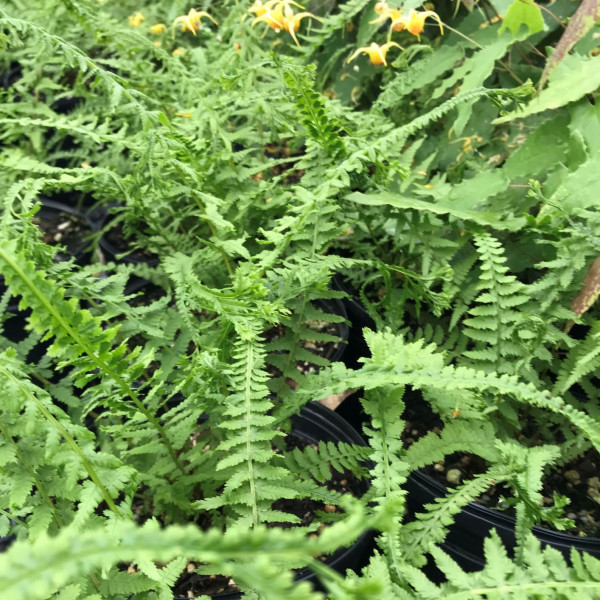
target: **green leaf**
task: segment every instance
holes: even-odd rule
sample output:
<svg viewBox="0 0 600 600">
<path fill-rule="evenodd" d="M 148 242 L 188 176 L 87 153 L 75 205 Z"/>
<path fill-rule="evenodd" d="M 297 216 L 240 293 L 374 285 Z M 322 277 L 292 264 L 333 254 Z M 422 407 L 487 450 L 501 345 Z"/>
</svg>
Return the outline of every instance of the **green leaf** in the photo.
<svg viewBox="0 0 600 600">
<path fill-rule="evenodd" d="M 600 56 L 588 57 L 575 54 L 566 57 L 555 71 L 550 79 L 550 84 L 522 110 L 514 111 L 496 119 L 491 123 L 499 124 L 511 121 L 518 118 L 522 118 L 551 109 L 556 109 L 595 91 L 600 85 Z"/>
<path fill-rule="evenodd" d="M 582 1 L 547 62 L 539 83 L 538 88 L 542 89 L 549 76 L 565 57 L 570 50 L 578 41 L 582 39 L 600 17 L 600 0 L 582 0 Z"/>
<path fill-rule="evenodd" d="M 515 0 L 508 9 L 504 17 L 502 25 L 499 30 L 499 36 L 506 28 L 510 30 L 514 37 L 517 37 L 521 26 L 525 25 L 531 35 L 544 30 L 544 22 L 541 9 L 532 2 L 527 2 L 524 0 Z"/>
<path fill-rule="evenodd" d="M 383 193 L 375 195 L 356 193 L 349 194 L 346 199 L 359 204 L 374 206 L 382 206 L 386 205 L 401 209 L 410 209 L 420 211 L 429 212 L 440 215 L 451 215 L 457 218 L 492 227 L 498 229 L 515 231 L 521 228 L 525 221 L 521 218 L 513 218 L 503 219 L 501 215 L 497 213 L 469 210 L 462 210 L 439 203 L 432 203 L 389 193 Z"/>
</svg>

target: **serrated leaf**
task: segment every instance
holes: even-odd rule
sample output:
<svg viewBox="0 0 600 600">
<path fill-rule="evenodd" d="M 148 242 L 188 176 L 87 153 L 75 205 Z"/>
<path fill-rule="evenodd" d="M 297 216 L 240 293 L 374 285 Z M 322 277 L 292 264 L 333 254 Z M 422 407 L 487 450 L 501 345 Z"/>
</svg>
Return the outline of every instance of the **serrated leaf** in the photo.
<svg viewBox="0 0 600 600">
<path fill-rule="evenodd" d="M 494 120 L 492 124 L 499 124 L 522 118 L 551 109 L 556 109 L 595 91 L 600 85 L 600 56 L 588 57 L 575 54 L 566 57 L 551 76 L 549 85 L 523 109 L 515 111 Z"/>
</svg>

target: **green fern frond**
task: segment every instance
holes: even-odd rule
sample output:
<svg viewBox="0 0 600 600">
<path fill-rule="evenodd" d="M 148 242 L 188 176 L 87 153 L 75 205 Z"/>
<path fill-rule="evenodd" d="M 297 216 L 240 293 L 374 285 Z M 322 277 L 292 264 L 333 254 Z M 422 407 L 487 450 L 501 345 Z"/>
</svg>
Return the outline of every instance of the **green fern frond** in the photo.
<svg viewBox="0 0 600 600">
<path fill-rule="evenodd" d="M 474 501 L 491 486 L 506 480 L 506 474 L 502 470 L 492 469 L 484 473 L 477 475 L 441 497 L 435 499 L 435 503 L 425 505 L 426 512 L 422 512 L 415 515 L 416 519 L 407 524 L 398 531 L 399 545 L 403 548 L 405 560 L 416 566 L 423 566 L 426 562 L 425 554 L 430 550 L 433 544 L 441 543 L 445 538 L 449 527 L 454 522 L 454 518 L 469 502 Z"/>
<path fill-rule="evenodd" d="M 507 359 L 511 360 L 522 355 L 522 350 L 519 346 L 517 333 L 523 335 L 522 330 L 526 322 L 518 307 L 522 307 L 528 300 L 525 288 L 513 275 L 509 274 L 501 244 L 494 237 L 487 235 L 475 236 L 475 240 L 481 260 L 481 271 L 479 287 L 481 293 L 476 299 L 478 305 L 469 310 L 470 317 L 463 321 L 465 327 L 462 332 L 476 342 L 476 349 L 465 351 L 464 355 L 485 367 L 493 368 L 498 372 L 505 372 L 507 368 Z"/>
<path fill-rule="evenodd" d="M 87 589 L 86 575 L 120 562 L 153 561 L 164 564 L 183 556 L 195 561 L 207 563 L 213 573 L 232 573 L 243 590 L 256 592 L 267 599 L 322 600 L 322 595 L 312 591 L 309 584 L 294 585 L 289 568 L 312 564 L 316 555 L 330 553 L 340 547 L 347 546 L 371 524 L 356 501 L 348 507 L 349 517 L 329 527 L 317 539 L 306 538 L 302 531 L 261 528 L 250 530 L 244 527 L 233 527 L 224 535 L 218 528 L 204 532 L 191 525 L 186 527 L 174 526 L 162 529 L 152 520 L 141 528 L 130 522 L 118 522 L 111 528 L 84 530 L 77 528 L 66 528 L 54 538 L 42 536 L 30 543 L 17 540 L 0 558 L 0 587 L 5 594 L 31 600 L 49 600 L 52 594 L 69 585 L 80 584 Z M 24 576 L 34 564 L 38 577 L 34 579 Z M 327 568 L 323 566 L 319 569 L 327 573 Z"/>
<path fill-rule="evenodd" d="M 76 299 L 67 301 L 64 297 L 64 290 L 55 287 L 50 280 L 20 253 L 16 253 L 14 241 L 0 247 L 0 263 L 7 282 L 14 294 L 22 297 L 20 305 L 29 307 L 33 310 L 29 322 L 32 329 L 47 337 L 54 337 L 54 341 L 48 352 L 66 364 L 71 364 L 77 368 L 75 378 L 76 384 L 82 387 L 97 376 L 93 373 L 98 369 L 102 375 L 110 379 L 123 397 L 128 398 L 131 403 L 147 420 L 155 430 L 172 460 L 180 468 L 173 447 L 162 426 L 143 404 L 132 386 L 147 368 L 151 356 L 139 356 L 139 350 L 123 361 L 128 349 L 124 344 L 114 347 L 112 342 L 117 332 L 117 328 L 103 329 L 100 319 L 92 316 L 88 311 L 79 308 Z"/>
<path fill-rule="evenodd" d="M 284 454 L 283 458 L 285 465 L 288 470 L 304 477 L 308 474 L 317 481 L 323 483 L 331 480 L 331 467 L 340 473 L 347 469 L 360 477 L 364 477 L 367 472 L 362 464 L 369 456 L 368 450 L 359 446 L 340 442 L 336 443 L 320 441 L 316 449 L 309 445 L 303 450 L 296 448 L 292 451 Z"/>
<path fill-rule="evenodd" d="M 595 372 L 600 368 L 600 323 L 596 322 L 592 325 L 584 340 L 578 343 L 570 350 L 567 356 L 561 363 L 556 382 L 553 388 L 553 393 L 558 394 L 563 394 L 576 383 L 580 381 L 585 376 Z"/>
<path fill-rule="evenodd" d="M 498 598 L 513 600 L 538 597 L 550 600 L 561 600 L 574 596 L 588 600 L 598 597 L 600 590 L 600 561 L 590 556 L 573 551 L 571 555 L 572 567 L 568 565 L 562 554 L 556 549 L 549 547 L 542 548 L 540 542 L 530 535 L 525 542 L 523 565 L 518 565 L 510 559 L 498 535 L 494 532 L 485 540 L 484 551 L 486 565 L 483 570 L 472 573 L 466 573 L 439 548 L 433 548 L 431 552 L 438 566 L 449 581 L 432 589 L 430 585 L 423 586 L 415 579 L 411 580 L 416 592 L 416 597 L 423 599 L 470 600 L 477 598 Z"/>
</svg>

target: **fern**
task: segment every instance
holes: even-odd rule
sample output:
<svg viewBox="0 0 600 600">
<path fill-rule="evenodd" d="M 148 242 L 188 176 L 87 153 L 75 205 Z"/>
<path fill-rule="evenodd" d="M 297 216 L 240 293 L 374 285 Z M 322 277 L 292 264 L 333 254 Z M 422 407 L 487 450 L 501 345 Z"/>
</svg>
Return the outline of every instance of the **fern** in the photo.
<svg viewBox="0 0 600 600">
<path fill-rule="evenodd" d="M 499 597 L 508 599 L 539 597 L 557 600 L 571 594 L 577 594 L 583 598 L 593 598 L 597 596 L 600 583 L 600 567 L 597 560 L 588 556 L 584 558 L 574 550 L 571 556 L 573 567 L 569 567 L 561 553 L 555 549 L 547 547 L 542 549 L 539 542 L 531 535 L 527 538 L 524 549 L 524 565 L 518 565 L 511 561 L 497 534 L 493 532 L 485 542 L 486 567 L 482 570 L 474 573 L 466 573 L 446 554 L 438 548 L 432 548 L 432 554 L 437 565 L 449 581 L 438 586 L 419 576 L 417 571 L 407 570 L 408 579 L 415 591 L 406 598 L 442 598 L 450 600 L 465 600 L 469 598 Z"/>
<path fill-rule="evenodd" d="M 340 158 L 346 153 L 345 143 L 341 137 L 341 125 L 328 115 L 324 97 L 314 91 L 315 68 L 307 68 L 302 70 L 290 61 L 285 61 L 283 65 L 283 74 L 285 81 L 291 92 L 302 117 L 304 125 L 309 136 L 320 145 L 324 152 L 333 159 Z"/>
<path fill-rule="evenodd" d="M 561 363 L 556 382 L 553 389 L 553 393 L 559 394 L 563 394 L 576 383 L 587 375 L 596 371 L 600 368 L 599 342 L 600 340 L 600 327 L 598 323 L 594 323 L 587 334 L 584 340 L 574 346 L 569 352 L 567 356 Z"/>
<path fill-rule="evenodd" d="M 171 443 L 159 422 L 145 407 L 131 386 L 147 366 L 151 356 L 139 357 L 139 350 L 126 361 L 121 360 L 128 349 L 122 344 L 113 349 L 111 341 L 116 333 L 116 329 L 105 331 L 101 329 L 99 319 L 95 318 L 87 311 L 78 308 L 77 303 L 65 301 L 61 288 L 56 289 L 23 255 L 15 252 L 15 243 L 7 243 L 0 251 L 0 263 L 8 283 L 15 294 L 22 296 L 21 305 L 29 305 L 33 311 L 30 321 L 31 327 L 44 336 L 49 331 L 57 337 L 48 352 L 62 360 L 64 364 L 72 364 L 77 368 L 78 374 L 75 381 L 81 388 L 95 376 L 88 374 L 96 369 L 112 380 L 123 396 L 129 398 L 130 402 L 141 412 L 156 431 L 174 463 L 180 468 Z"/>
<path fill-rule="evenodd" d="M 157 522 L 151 521 L 141 528 L 131 523 L 122 522 L 110 531 L 89 530 L 83 532 L 75 528 L 67 528 L 54 538 L 42 536 L 32 543 L 16 542 L 0 558 L 0 584 L 5 593 L 17 594 L 29 600 L 44 600 L 69 583 L 91 590 L 91 585 L 81 578 L 98 568 L 123 562 L 144 561 L 152 571 L 150 560 L 165 563 L 183 555 L 192 560 L 208 563 L 212 572 L 231 572 L 235 568 L 236 580 L 245 590 L 254 590 L 273 600 L 284 597 L 300 600 L 316 600 L 323 596 L 311 591 L 308 584 L 293 585 L 292 575 L 287 570 L 292 566 L 313 562 L 313 554 L 326 553 L 349 543 L 370 524 L 357 504 L 353 502 L 347 519 L 330 527 L 317 539 L 306 539 L 300 531 L 261 528 L 249 530 L 244 527 L 233 528 L 225 534 L 215 528 L 203 533 L 193 526 L 160 529 Z M 34 581 L 22 575 L 34 562 L 39 578 Z M 161 578 L 172 577 L 168 571 L 160 574 Z M 103 544 L 98 543 L 98 534 L 102 534 Z M 174 563 L 170 569 L 175 570 L 180 563 Z M 131 585 L 125 581 L 126 589 Z"/>
<path fill-rule="evenodd" d="M 309 475 L 319 482 L 324 483 L 331 479 L 331 467 L 340 473 L 348 470 L 359 476 L 365 477 L 367 469 L 358 462 L 368 457 L 368 453 L 365 449 L 341 442 L 337 443 L 320 441 L 316 449 L 309 445 L 303 450 L 296 448 L 291 452 L 286 453 L 283 457 L 286 468 L 290 471 L 304 477 Z"/>
<path fill-rule="evenodd" d="M 270 509 L 271 503 L 280 497 L 295 497 L 285 493 L 285 481 L 288 472 L 283 468 L 272 465 L 274 454 L 271 443 L 280 433 L 271 427 L 275 419 L 267 414 L 273 403 L 267 398 L 268 391 L 265 384 L 267 377 L 263 370 L 265 353 L 259 341 L 260 325 L 254 324 L 237 325 L 239 339 L 234 350 L 231 379 L 234 389 L 240 390 L 230 396 L 227 408 L 223 412 L 223 416 L 228 418 L 219 425 L 225 436 L 217 451 L 227 454 L 217 462 L 216 468 L 226 485 L 219 496 L 199 501 L 195 506 L 205 510 L 226 506 L 235 516 L 235 521 L 247 525 L 256 525 L 266 521 L 289 520 L 290 516 Z"/>
<path fill-rule="evenodd" d="M 524 338 L 527 322 L 518 309 L 529 300 L 524 287 L 513 275 L 508 274 L 501 245 L 492 236 L 479 236 L 474 239 L 482 260 L 479 288 L 482 292 L 476 299 L 479 305 L 469 311 L 470 317 L 462 321 L 466 327 L 463 331 L 467 336 L 479 343 L 477 349 L 465 351 L 464 355 L 485 367 L 493 369 L 497 372 L 504 372 L 507 368 L 506 362 L 512 358 L 521 356 L 523 352 L 518 337 Z"/>
</svg>

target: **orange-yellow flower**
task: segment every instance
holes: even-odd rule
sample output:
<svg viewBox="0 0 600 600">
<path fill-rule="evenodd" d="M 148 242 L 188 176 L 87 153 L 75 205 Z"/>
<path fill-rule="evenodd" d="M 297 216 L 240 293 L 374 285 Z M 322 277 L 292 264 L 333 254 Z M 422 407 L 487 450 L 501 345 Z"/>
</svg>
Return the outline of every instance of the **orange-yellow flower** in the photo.
<svg viewBox="0 0 600 600">
<path fill-rule="evenodd" d="M 393 21 L 398 21 L 401 17 L 402 13 L 402 9 L 395 9 L 389 8 L 387 2 L 383 1 L 377 3 L 374 8 L 375 12 L 379 15 L 378 18 L 370 22 L 370 24 L 384 23 L 389 17 Z M 402 29 L 397 29 L 395 30 L 399 31 Z"/>
<path fill-rule="evenodd" d="M 260 22 L 264 22 L 269 27 L 273 29 L 277 32 L 284 30 L 288 32 L 294 40 L 297 46 L 300 46 L 297 38 L 296 33 L 300 27 L 301 20 L 308 17 L 321 21 L 318 17 L 308 12 L 295 13 L 290 5 L 293 5 L 301 9 L 305 7 L 292 0 L 268 0 L 264 5 L 261 0 L 256 0 L 254 4 L 248 11 L 254 12 L 257 16 L 252 23 L 252 26 Z"/>
<path fill-rule="evenodd" d="M 282 0 L 269 0 L 263 4 L 262 0 L 255 0 L 254 4 L 247 11 L 255 13 L 256 17 L 261 17 L 266 14 L 270 10 L 271 10 L 273 6 L 280 2 Z"/>
<path fill-rule="evenodd" d="M 150 31 L 154 34 L 160 34 L 164 32 L 166 28 L 166 25 L 162 23 L 157 23 L 157 24 L 150 26 Z"/>
<path fill-rule="evenodd" d="M 202 17 L 206 17 L 213 21 L 216 25 L 218 23 L 210 14 L 205 11 L 198 11 L 192 7 L 187 15 L 184 15 L 176 18 L 173 23 L 173 39 L 175 34 L 175 28 L 178 23 L 181 23 L 181 32 L 188 31 L 192 32 L 194 36 L 201 26 L 201 21 Z"/>
<path fill-rule="evenodd" d="M 434 18 L 437 22 L 443 36 L 443 24 L 438 14 L 433 11 L 425 11 L 419 12 L 411 9 L 405 17 L 400 17 L 396 20 L 392 20 L 392 28 L 400 25 L 420 40 L 420 35 L 423 31 L 426 18 L 429 17 Z"/>
<path fill-rule="evenodd" d="M 130 26 L 135 27 L 139 27 L 144 19 L 145 19 L 144 15 L 140 12 L 138 12 L 128 17 L 128 22 Z"/>
<path fill-rule="evenodd" d="M 185 50 L 181 48 L 177 48 L 172 51 L 172 55 L 174 56 L 183 55 L 185 52 Z"/>
<path fill-rule="evenodd" d="M 374 42 L 370 46 L 357 49 L 347 61 L 348 63 L 355 59 L 360 54 L 367 54 L 372 64 L 378 66 L 383 65 L 387 66 L 386 55 L 390 48 L 393 46 L 403 49 L 400 45 L 394 42 L 389 42 L 380 46 L 380 45 Z"/>
</svg>

